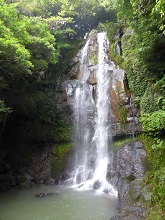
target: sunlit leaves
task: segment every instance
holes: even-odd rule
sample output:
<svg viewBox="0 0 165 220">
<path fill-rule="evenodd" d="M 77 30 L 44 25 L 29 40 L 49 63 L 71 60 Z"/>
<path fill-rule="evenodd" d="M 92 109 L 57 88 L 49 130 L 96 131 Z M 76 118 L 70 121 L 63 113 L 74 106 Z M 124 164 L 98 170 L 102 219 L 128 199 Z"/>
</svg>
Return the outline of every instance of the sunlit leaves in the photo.
<svg viewBox="0 0 165 220">
<path fill-rule="evenodd" d="M 1 51 L 0 55 L 0 59 L 1 69 L 5 71 L 9 74 L 13 76 L 14 74 L 14 72 L 18 71 L 17 73 L 22 72 L 20 71 L 30 72 L 30 68 L 33 67 L 33 66 L 30 60 L 30 54 L 28 50 L 24 48 L 26 47 L 25 46 L 20 44 L 15 38 L 0 38 L 0 51 Z"/>
<path fill-rule="evenodd" d="M 165 14 L 165 1 L 163 0 L 156 0 L 156 4 L 153 10 L 157 11 L 161 14 L 162 18 Z"/>
<path fill-rule="evenodd" d="M 31 16 L 35 16 L 48 17 L 52 14 L 51 9 L 51 8 L 55 8 L 58 10 L 54 10 L 55 12 L 55 14 L 57 14 L 61 6 L 61 0 L 14 0 L 11 2 L 15 2 L 20 13 L 26 15 Z"/>
<path fill-rule="evenodd" d="M 141 118 L 141 120 L 143 127 L 143 131 L 151 135 L 158 135 L 165 130 L 165 111 L 160 110 L 158 111 L 153 112 L 155 113 L 149 114 L 143 114 Z"/>
<path fill-rule="evenodd" d="M 35 70 L 40 69 L 44 66 L 44 70 L 48 67 L 48 63 L 55 63 L 57 60 L 57 54 L 54 47 L 55 45 L 55 41 L 54 37 L 50 32 L 46 23 L 40 18 L 21 16 L 20 17 L 15 4 L 10 4 L 8 5 L 4 3 L 3 5 L 0 5 L 0 12 L 4 12 L 0 14 L 0 49 L 1 53 L 0 54 L 0 58 L 1 70 L 9 76 L 10 75 L 14 76 L 15 74 L 22 73 L 28 73 L 32 72 L 33 66 Z M 39 66 L 38 64 L 36 67 L 36 63 L 44 63 L 44 65 Z M 42 61 L 39 62 L 40 58 Z M 35 61 L 38 60 L 38 62 Z"/>
<path fill-rule="evenodd" d="M 64 18 L 58 15 L 59 16 L 52 16 L 43 20 L 45 20 L 46 23 L 47 21 L 50 30 L 58 30 L 65 29 L 68 25 L 68 24 L 72 23 L 73 19 L 74 18 L 68 17 Z M 72 31 L 74 30 L 69 29 Z"/>
<path fill-rule="evenodd" d="M 155 4 L 155 0 L 130 0 L 131 4 L 133 8 L 134 14 L 136 14 L 137 16 L 144 15 L 148 15 L 146 14 L 151 13 L 151 11 Z"/>
<path fill-rule="evenodd" d="M 69 0 L 67 1 L 61 1 L 63 2 L 63 6 L 62 4 L 60 15 L 62 16 L 67 15 L 76 15 L 82 18 L 86 13 L 90 14 L 94 14 L 96 9 L 101 6 L 100 5 L 100 4 L 98 0 L 76 0 L 78 1 L 73 0 Z"/>
</svg>

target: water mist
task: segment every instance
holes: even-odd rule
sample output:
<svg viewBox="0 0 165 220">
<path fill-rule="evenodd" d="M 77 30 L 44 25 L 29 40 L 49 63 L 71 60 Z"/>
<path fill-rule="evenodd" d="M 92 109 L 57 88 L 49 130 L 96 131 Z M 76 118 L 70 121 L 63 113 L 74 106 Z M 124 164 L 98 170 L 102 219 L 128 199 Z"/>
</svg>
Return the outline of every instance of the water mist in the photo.
<svg viewBox="0 0 165 220">
<path fill-rule="evenodd" d="M 74 187 L 80 190 L 86 190 L 94 188 L 99 192 L 104 192 L 113 195 L 117 195 L 117 192 L 112 185 L 108 183 L 106 179 L 107 171 L 107 167 L 111 165 L 110 154 L 109 156 L 110 150 L 109 148 L 111 140 L 111 113 L 109 91 L 111 83 L 111 74 L 113 70 L 113 63 L 109 59 L 107 53 L 109 47 L 109 43 L 105 32 L 97 34 L 97 39 L 95 45 L 96 50 L 94 54 L 95 62 L 92 63 L 92 59 L 90 54 L 91 46 L 90 38 L 80 52 L 79 59 L 79 79 L 75 82 L 74 95 L 74 102 L 73 106 L 74 112 L 74 120 L 75 134 L 74 132 L 75 154 L 74 163 L 72 171 L 70 175 L 71 177 L 69 181 L 72 185 Z M 89 78 L 92 71 L 97 83 L 93 84 L 89 83 Z"/>
</svg>

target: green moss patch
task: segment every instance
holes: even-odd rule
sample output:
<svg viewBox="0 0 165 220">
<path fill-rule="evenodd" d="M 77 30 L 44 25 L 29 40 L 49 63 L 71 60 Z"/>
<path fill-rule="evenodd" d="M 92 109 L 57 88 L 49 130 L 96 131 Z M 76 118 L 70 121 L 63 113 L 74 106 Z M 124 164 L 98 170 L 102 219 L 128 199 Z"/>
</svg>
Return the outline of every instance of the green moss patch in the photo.
<svg viewBox="0 0 165 220">
<path fill-rule="evenodd" d="M 121 147 L 125 144 L 131 142 L 136 141 L 136 139 L 131 137 L 130 138 L 119 140 L 113 142 L 113 145 L 114 149 L 117 149 Z"/>
<path fill-rule="evenodd" d="M 127 117 L 127 113 L 128 111 L 126 107 L 124 107 L 126 106 L 122 107 L 119 109 L 120 115 L 120 119 L 121 123 L 126 123 Z"/>
<path fill-rule="evenodd" d="M 148 220 L 164 220 L 165 218 L 165 214 L 162 210 L 161 211 L 159 206 L 155 206 L 149 209 L 149 214 L 147 218 L 145 219 Z"/>
<path fill-rule="evenodd" d="M 60 174 L 64 169 L 67 165 L 68 157 L 71 150 L 73 146 L 72 147 L 72 143 L 66 143 L 62 144 L 56 144 L 54 148 L 53 149 L 53 153 L 54 159 L 52 160 L 51 169 L 51 176 L 54 178 Z"/>
</svg>

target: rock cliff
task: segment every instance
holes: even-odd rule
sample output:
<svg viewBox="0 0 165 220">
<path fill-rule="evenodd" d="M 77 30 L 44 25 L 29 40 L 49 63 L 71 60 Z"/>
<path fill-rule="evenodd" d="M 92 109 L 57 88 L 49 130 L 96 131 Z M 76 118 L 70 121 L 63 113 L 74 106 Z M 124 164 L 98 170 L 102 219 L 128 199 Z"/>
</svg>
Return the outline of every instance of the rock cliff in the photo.
<svg viewBox="0 0 165 220">
<path fill-rule="evenodd" d="M 137 134 L 141 132 L 141 126 L 138 119 L 139 117 L 139 111 L 134 105 L 131 93 L 129 89 L 126 73 L 123 70 L 116 66 L 114 62 L 110 60 L 109 48 L 107 49 L 107 53 L 109 57 L 109 63 L 106 64 L 109 65 L 110 81 L 109 98 L 111 107 L 112 117 L 112 127 L 111 131 L 113 137 L 127 136 Z M 87 59 L 88 61 L 86 69 L 85 68 L 86 73 L 85 77 L 92 89 L 91 89 L 93 97 L 95 100 L 95 95 L 97 83 L 96 76 L 96 72 L 98 68 L 97 52 L 98 50 L 97 35 L 97 31 L 93 30 L 88 36 L 87 41 L 89 41 L 87 49 Z M 68 101 L 69 105 L 72 105 L 72 96 L 74 93 L 74 89 L 76 86 L 76 82 L 78 79 L 82 79 L 83 76 L 80 73 L 80 68 L 82 68 L 82 65 L 80 57 L 82 52 L 81 48 L 76 56 L 72 60 L 70 64 L 71 69 L 69 73 L 68 78 L 65 83 L 68 94 Z"/>
<path fill-rule="evenodd" d="M 111 220 L 136 220 L 140 219 L 144 217 L 146 213 L 146 203 L 151 199 L 151 195 L 148 188 L 145 183 L 145 174 L 147 170 L 147 160 L 146 153 L 144 147 L 142 143 L 138 141 L 133 141 L 125 144 L 117 150 L 114 156 L 113 171 L 112 173 L 108 175 L 110 177 L 109 182 L 116 186 L 118 191 L 119 205 L 119 214 L 116 216 L 111 218 Z"/>
</svg>

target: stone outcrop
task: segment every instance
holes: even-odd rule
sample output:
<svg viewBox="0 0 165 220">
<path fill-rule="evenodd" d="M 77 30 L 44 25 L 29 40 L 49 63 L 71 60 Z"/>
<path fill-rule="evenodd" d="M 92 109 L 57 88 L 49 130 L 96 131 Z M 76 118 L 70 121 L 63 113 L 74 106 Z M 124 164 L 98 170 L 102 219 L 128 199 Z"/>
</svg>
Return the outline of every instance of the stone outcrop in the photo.
<svg viewBox="0 0 165 220">
<path fill-rule="evenodd" d="M 0 149 L 0 191 L 6 191 L 12 188 L 12 187 L 16 187 L 20 189 L 27 189 L 42 183 L 50 184 L 54 184 L 54 180 L 51 177 L 51 170 L 52 152 L 52 148 L 50 147 L 46 147 L 48 148 L 44 148 L 38 149 L 38 152 L 31 153 L 31 159 L 27 154 L 27 158 L 24 158 L 22 154 L 18 151 L 17 154 L 18 158 L 17 157 L 14 161 L 10 158 L 13 157 L 13 153 L 8 150 L 2 149 Z M 26 160 L 26 166 L 24 162 L 24 161 Z M 18 163 L 18 159 L 19 158 L 19 166 Z"/>
<path fill-rule="evenodd" d="M 34 182 L 38 184 L 44 184 L 42 183 L 50 184 L 54 184 L 54 180 L 51 177 L 51 170 L 52 152 L 52 148 L 46 148 L 44 151 L 38 152 L 38 154 L 32 158 L 32 159 L 31 163 L 27 172 L 33 181 Z"/>
<path fill-rule="evenodd" d="M 150 200 L 151 195 L 150 194 L 147 186 L 146 186 L 144 181 L 146 170 L 145 163 L 146 165 L 146 153 L 141 142 L 136 141 L 126 144 L 122 147 L 118 149 L 114 157 L 114 161 L 112 170 L 114 171 L 107 176 L 111 177 L 107 180 L 116 187 L 118 191 L 119 205 L 119 214 L 111 218 L 110 220 L 137 220 L 142 218 L 145 216 L 146 208 L 146 202 Z"/>
<path fill-rule="evenodd" d="M 141 131 L 141 125 L 138 120 L 139 116 L 139 110 L 135 106 L 133 102 L 132 96 L 129 89 L 127 78 L 125 71 L 116 67 L 113 61 L 109 60 L 109 63 L 106 64 L 109 65 L 110 82 L 110 86 L 109 95 L 111 108 L 112 118 L 112 123 L 111 121 L 112 126 L 111 131 L 113 137 L 119 137 L 121 136 L 139 134 Z M 87 39 L 89 41 L 87 54 L 87 58 L 88 62 L 87 65 L 87 69 L 85 70 L 86 74 L 87 81 L 92 89 L 93 97 L 95 100 L 95 95 L 97 83 L 96 75 L 98 58 L 97 57 L 98 46 L 97 39 L 97 31 L 93 30 L 89 35 Z M 73 59 L 70 64 L 71 69 L 68 75 L 68 80 L 64 83 L 67 84 L 66 89 L 69 90 L 68 103 L 72 105 L 72 94 L 74 94 L 74 89 L 76 85 L 76 80 L 81 79 L 82 81 L 82 77 L 80 73 L 80 68 L 83 68 L 81 62 L 80 55 L 81 57 L 82 50 L 81 49 Z M 107 49 L 107 53 L 109 57 L 109 49 Z"/>
</svg>

